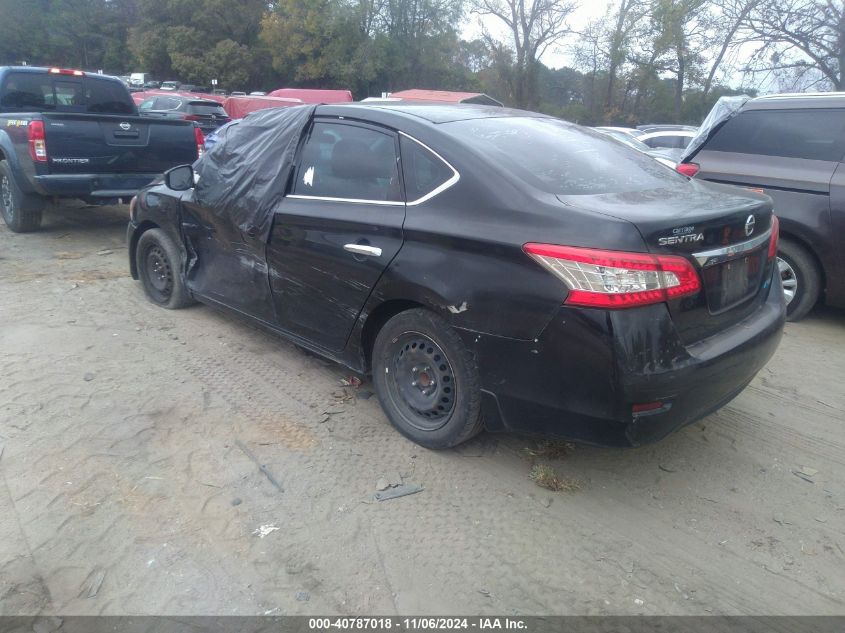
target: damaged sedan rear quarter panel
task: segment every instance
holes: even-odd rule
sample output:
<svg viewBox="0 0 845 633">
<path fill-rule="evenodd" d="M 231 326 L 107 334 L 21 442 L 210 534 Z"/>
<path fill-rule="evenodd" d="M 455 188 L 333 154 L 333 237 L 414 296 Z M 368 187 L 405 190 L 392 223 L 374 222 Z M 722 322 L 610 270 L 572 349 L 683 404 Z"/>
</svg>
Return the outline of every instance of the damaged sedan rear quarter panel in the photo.
<svg viewBox="0 0 845 633">
<path fill-rule="evenodd" d="M 200 184 L 192 191 L 176 192 L 159 183 L 140 193 L 128 234 L 133 277 L 138 277 L 136 247 L 143 231 L 160 226 L 180 249 L 179 278 L 194 299 L 241 314 L 298 344 L 365 374 L 384 360 L 372 356 L 381 332 L 404 315 L 431 315 L 430 353 L 447 355 L 445 374 L 418 362 L 410 379 L 423 394 L 443 387 L 438 380 L 475 385 L 479 418 L 489 430 L 517 430 L 608 445 L 632 445 L 654 440 L 698 418 L 735 396 L 775 351 L 783 323 L 782 300 L 769 291 L 775 279 L 770 260 L 749 273 L 739 306 L 713 315 L 703 289 L 681 297 L 623 309 L 566 306 L 571 287 L 526 253 L 525 246 L 536 242 L 646 257 L 681 257 L 700 275 L 693 253 L 720 239 L 735 242 L 734 217 L 755 215 L 760 232 L 771 231 L 771 207 L 766 197 L 689 181 L 631 149 L 544 115 L 483 106 L 371 105 L 348 104 L 249 115 L 195 165 Z M 546 127 L 561 140 L 554 156 L 536 156 L 518 167 L 497 146 L 500 131 L 531 152 L 532 135 Z M 424 446 L 443 447 L 468 439 L 476 427 L 448 436 L 436 429 L 428 436 L 403 427 L 376 379 L 380 399 L 396 428 Z M 632 415 L 632 405 L 660 400 L 649 416 Z M 470 406 L 446 389 L 448 407 Z M 579 152 L 567 153 L 567 143 L 578 145 Z M 293 127 L 279 136 L 278 124 Z"/>
</svg>

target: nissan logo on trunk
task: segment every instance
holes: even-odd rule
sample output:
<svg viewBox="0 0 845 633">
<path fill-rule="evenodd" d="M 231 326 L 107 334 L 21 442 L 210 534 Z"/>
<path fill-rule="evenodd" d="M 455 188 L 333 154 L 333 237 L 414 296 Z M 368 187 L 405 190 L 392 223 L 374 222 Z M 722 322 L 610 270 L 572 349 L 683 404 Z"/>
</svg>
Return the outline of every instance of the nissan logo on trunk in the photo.
<svg viewBox="0 0 845 633">
<path fill-rule="evenodd" d="M 756 221 L 754 215 L 749 215 L 746 221 L 745 226 L 745 235 L 750 236 L 753 232 L 755 227 Z"/>
<path fill-rule="evenodd" d="M 127 131 L 131 129 L 131 124 L 127 122 L 123 122 L 119 124 L 119 126 L 122 130 Z"/>
</svg>

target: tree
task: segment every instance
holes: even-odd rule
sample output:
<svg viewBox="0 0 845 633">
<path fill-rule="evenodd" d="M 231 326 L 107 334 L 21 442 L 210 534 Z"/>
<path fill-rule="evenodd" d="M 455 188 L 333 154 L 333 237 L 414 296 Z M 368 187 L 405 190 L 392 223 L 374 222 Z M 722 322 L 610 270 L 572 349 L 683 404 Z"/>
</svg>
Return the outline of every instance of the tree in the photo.
<svg viewBox="0 0 845 633">
<path fill-rule="evenodd" d="M 845 90 L 845 78 L 842 73 L 845 68 L 845 7 L 841 1 L 833 0 L 763 0 L 750 11 L 743 25 L 762 42 L 748 65 L 748 69 L 753 72 L 794 71 L 799 78 L 805 71 L 812 73 L 814 69 L 822 74 L 814 84 L 826 82 L 836 90 Z"/>
<path fill-rule="evenodd" d="M 708 37 L 709 21 L 711 17 L 708 11 L 710 7 L 708 0 L 653 0 L 652 17 L 658 33 L 656 43 L 658 70 L 675 74 L 674 107 L 674 119 L 680 122 L 682 114 L 684 91 L 688 83 L 700 69 L 702 61 L 702 54 L 711 42 Z"/>
<path fill-rule="evenodd" d="M 559 42 L 570 30 L 567 24 L 567 19 L 576 7 L 574 0 L 474 0 L 474 11 L 483 16 L 492 16 L 498 19 L 510 32 L 514 54 L 514 66 L 512 76 L 512 89 L 513 99 L 517 106 L 530 109 L 537 107 L 537 77 L 539 60 L 549 47 Z M 491 45 L 496 40 L 487 32 L 485 37 Z"/>
</svg>

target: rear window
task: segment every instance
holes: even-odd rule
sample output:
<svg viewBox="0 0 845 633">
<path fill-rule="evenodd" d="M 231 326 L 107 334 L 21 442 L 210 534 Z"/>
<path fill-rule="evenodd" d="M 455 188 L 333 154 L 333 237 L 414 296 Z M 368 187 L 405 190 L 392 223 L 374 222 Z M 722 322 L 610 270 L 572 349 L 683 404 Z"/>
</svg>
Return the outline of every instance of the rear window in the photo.
<svg viewBox="0 0 845 633">
<path fill-rule="evenodd" d="M 191 114 L 202 115 L 210 115 L 227 116 L 225 111 L 222 105 L 203 102 L 192 102 L 188 104 L 188 110 Z"/>
<path fill-rule="evenodd" d="M 845 112 L 838 110 L 754 110 L 744 112 L 729 120 L 704 147 L 704 150 L 827 161 L 840 161 L 845 153 Z"/>
<path fill-rule="evenodd" d="M 643 153 L 607 138 L 603 135 L 556 119 L 547 118 L 489 118 L 442 123 L 443 129 L 537 189 L 557 195 L 584 195 L 649 190 L 684 183 L 686 179 Z"/>
<path fill-rule="evenodd" d="M 6 111 L 29 112 L 49 111 L 112 114 L 132 114 L 136 111 L 134 104 L 125 88 L 119 83 L 115 81 L 86 78 L 85 79 L 57 77 L 39 73 L 10 73 L 1 89 L 0 108 Z"/>
</svg>

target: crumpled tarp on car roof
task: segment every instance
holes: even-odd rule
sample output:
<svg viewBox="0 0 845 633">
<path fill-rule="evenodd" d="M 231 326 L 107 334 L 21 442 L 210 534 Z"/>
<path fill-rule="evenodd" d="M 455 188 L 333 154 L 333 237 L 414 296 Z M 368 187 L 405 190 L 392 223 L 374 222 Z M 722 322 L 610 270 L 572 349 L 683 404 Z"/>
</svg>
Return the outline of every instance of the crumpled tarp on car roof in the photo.
<svg viewBox="0 0 845 633">
<path fill-rule="evenodd" d="M 736 96 L 724 96 L 718 99 L 698 129 L 698 132 L 685 149 L 679 162 L 685 162 L 696 154 L 715 131 L 727 121 L 735 116 L 750 98 L 746 94 Z"/>
<path fill-rule="evenodd" d="M 266 241 L 272 224 L 272 213 L 284 196 L 298 142 L 311 119 L 317 106 L 312 104 L 292 107 L 261 110 L 248 115 L 237 124 L 228 126 L 218 138 L 216 143 L 193 165 L 198 178 L 194 192 L 195 201 L 221 216 L 227 216 L 244 234 Z"/>
</svg>

